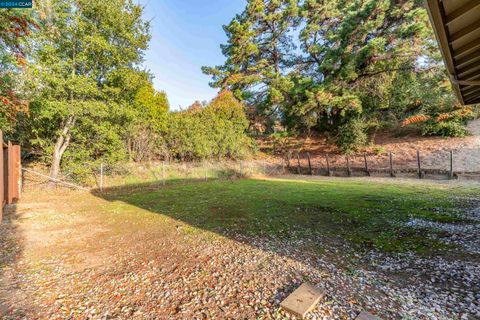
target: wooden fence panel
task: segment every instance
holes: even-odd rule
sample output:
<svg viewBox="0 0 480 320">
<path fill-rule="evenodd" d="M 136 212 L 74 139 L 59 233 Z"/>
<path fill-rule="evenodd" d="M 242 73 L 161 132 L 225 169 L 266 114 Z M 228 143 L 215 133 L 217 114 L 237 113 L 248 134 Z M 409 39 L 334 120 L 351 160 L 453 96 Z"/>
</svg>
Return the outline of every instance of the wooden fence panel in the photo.
<svg viewBox="0 0 480 320">
<path fill-rule="evenodd" d="M 3 187 L 3 201 L 4 199 L 3 205 L 9 204 L 8 203 L 8 190 L 9 186 L 8 179 L 8 144 L 4 143 L 2 147 L 3 152 L 3 163 L 2 161 L 3 171 L 2 181 Z"/>
<path fill-rule="evenodd" d="M 10 142 L 4 144 L 2 131 L 0 129 L 0 222 L 2 221 L 5 205 L 14 203 L 20 199 L 21 187 L 20 189 L 21 181 L 21 151 L 20 146 L 14 145 Z"/>
<path fill-rule="evenodd" d="M 0 222 L 2 221 L 3 215 L 3 208 L 5 204 L 5 191 L 4 185 L 5 187 L 4 180 L 4 154 L 3 149 L 4 145 L 3 140 L 3 134 L 1 130 L 0 131 Z"/>
</svg>

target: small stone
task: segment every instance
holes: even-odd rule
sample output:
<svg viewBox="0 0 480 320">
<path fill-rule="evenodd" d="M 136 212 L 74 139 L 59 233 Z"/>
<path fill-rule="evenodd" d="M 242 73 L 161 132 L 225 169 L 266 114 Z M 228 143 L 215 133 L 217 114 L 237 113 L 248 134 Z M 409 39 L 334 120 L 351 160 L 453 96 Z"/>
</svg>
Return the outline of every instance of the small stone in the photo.
<svg viewBox="0 0 480 320">
<path fill-rule="evenodd" d="M 369 313 L 364 311 L 365 312 L 361 312 L 357 317 L 356 320 L 380 320 L 382 319 Z"/>
<path fill-rule="evenodd" d="M 281 307 L 285 310 L 291 313 L 304 319 L 307 314 L 312 310 L 320 300 L 320 299 L 324 297 L 324 292 L 313 285 L 309 283 L 304 283 L 281 303 Z"/>
</svg>

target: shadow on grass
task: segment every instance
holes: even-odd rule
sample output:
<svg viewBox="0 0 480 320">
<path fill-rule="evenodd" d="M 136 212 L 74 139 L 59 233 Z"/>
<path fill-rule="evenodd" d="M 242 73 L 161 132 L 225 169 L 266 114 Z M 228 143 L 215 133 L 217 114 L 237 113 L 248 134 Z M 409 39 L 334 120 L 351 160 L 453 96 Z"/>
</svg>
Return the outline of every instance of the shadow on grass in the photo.
<svg viewBox="0 0 480 320">
<path fill-rule="evenodd" d="M 420 185 L 406 185 L 336 180 L 245 179 L 211 180 L 207 182 L 196 179 L 171 181 L 167 185 L 157 184 L 138 184 L 129 186 L 109 188 L 101 192 L 94 190 L 93 194 L 109 201 L 119 201 L 158 214 L 165 215 L 197 228 L 209 231 L 254 245 L 259 238 L 306 243 L 308 248 L 318 253 L 325 252 L 325 247 L 343 247 L 342 254 L 360 250 L 377 249 L 388 252 L 414 251 L 418 253 L 436 253 L 444 247 L 441 242 L 430 236 L 433 231 L 415 229 L 406 226 L 406 222 L 413 218 L 444 222 L 454 222 L 460 219 L 455 214 L 455 209 L 448 193 L 440 189 L 430 189 Z"/>
</svg>

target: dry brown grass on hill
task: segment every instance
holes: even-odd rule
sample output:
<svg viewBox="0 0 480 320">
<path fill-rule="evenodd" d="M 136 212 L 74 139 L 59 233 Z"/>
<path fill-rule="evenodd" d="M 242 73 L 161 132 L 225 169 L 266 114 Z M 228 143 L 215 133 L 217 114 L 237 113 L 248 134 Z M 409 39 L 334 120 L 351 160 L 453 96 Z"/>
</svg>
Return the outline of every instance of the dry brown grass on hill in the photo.
<svg viewBox="0 0 480 320">
<path fill-rule="evenodd" d="M 428 137 L 415 134 L 410 134 L 398 137 L 388 133 L 377 133 L 371 144 L 355 156 L 351 157 L 352 166 L 363 166 L 363 154 L 366 153 L 372 167 L 382 169 L 389 167 L 388 152 L 392 152 L 395 159 L 395 166 L 405 168 L 417 168 L 417 150 L 420 151 L 423 167 L 433 169 L 448 169 L 449 163 L 450 151 L 454 152 L 454 170 L 465 172 L 480 171 L 480 119 L 469 123 L 470 136 L 462 138 Z M 346 159 L 332 143 L 322 136 L 289 138 L 287 146 L 284 150 L 290 150 L 294 153 L 298 152 L 302 154 L 309 153 L 312 158 L 312 165 L 325 167 L 325 155 L 329 154 L 332 166 L 345 166 Z M 267 153 L 272 153 L 272 142 L 264 139 L 259 141 L 259 149 Z M 277 152 L 273 158 L 280 158 L 284 156 L 285 152 Z"/>
</svg>

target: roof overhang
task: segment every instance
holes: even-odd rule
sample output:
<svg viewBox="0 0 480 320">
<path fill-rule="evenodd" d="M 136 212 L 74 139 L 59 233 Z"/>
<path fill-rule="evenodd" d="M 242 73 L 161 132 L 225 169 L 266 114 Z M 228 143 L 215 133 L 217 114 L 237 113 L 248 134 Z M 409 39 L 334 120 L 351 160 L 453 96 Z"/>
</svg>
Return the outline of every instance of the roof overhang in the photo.
<svg viewBox="0 0 480 320">
<path fill-rule="evenodd" d="M 480 0 L 426 0 L 427 7 L 432 24 L 449 74 L 456 94 L 458 98 L 463 105 L 467 105 L 480 103 Z"/>
</svg>

